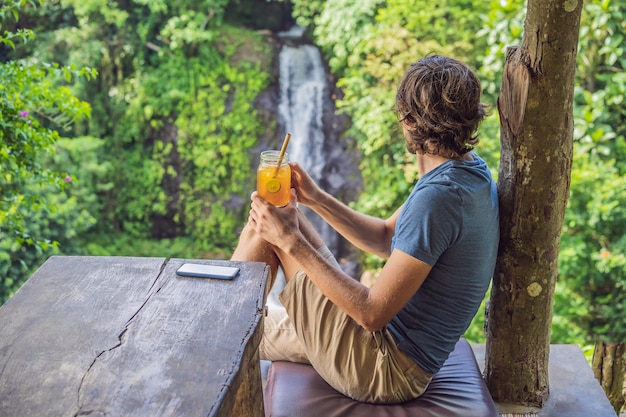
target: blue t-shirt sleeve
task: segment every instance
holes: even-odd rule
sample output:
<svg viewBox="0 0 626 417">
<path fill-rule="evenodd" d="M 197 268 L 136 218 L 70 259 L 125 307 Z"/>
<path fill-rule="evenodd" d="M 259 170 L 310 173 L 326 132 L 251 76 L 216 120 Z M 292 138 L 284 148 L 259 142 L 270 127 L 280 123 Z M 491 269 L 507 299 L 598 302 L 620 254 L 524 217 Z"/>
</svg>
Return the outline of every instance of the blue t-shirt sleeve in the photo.
<svg viewBox="0 0 626 417">
<path fill-rule="evenodd" d="M 452 186 L 445 184 L 428 184 L 430 185 L 415 190 L 407 201 L 399 218 L 396 227 L 393 245 L 392 249 L 398 249 L 432 266 L 436 263 L 439 258 L 453 243 L 459 235 L 462 219 L 460 214 L 462 210 L 462 200 Z"/>
</svg>

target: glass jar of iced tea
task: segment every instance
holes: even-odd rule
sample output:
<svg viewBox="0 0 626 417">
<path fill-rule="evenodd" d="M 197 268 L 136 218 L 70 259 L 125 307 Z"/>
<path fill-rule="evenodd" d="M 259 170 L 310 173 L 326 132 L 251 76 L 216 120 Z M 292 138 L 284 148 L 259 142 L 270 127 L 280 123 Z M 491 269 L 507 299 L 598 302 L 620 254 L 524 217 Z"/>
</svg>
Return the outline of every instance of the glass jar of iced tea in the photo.
<svg viewBox="0 0 626 417">
<path fill-rule="evenodd" d="M 257 174 L 257 191 L 260 196 L 275 206 L 280 207 L 289 204 L 291 180 L 291 170 L 288 164 L 288 153 L 284 154 L 279 167 L 278 165 L 279 151 L 274 150 L 260 152 L 260 162 Z"/>
</svg>

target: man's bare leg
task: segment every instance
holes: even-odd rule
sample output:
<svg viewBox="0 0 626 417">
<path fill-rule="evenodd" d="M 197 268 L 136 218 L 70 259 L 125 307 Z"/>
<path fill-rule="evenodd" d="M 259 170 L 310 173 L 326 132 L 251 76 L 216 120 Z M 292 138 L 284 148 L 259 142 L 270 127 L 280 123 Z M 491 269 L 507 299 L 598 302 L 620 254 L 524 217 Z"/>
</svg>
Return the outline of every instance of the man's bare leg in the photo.
<svg viewBox="0 0 626 417">
<path fill-rule="evenodd" d="M 278 268 L 282 268 L 288 282 L 301 266 L 292 258 L 276 246 L 270 244 L 259 236 L 256 233 L 247 223 L 242 232 L 237 246 L 230 260 L 241 261 L 264 262 L 270 266 L 271 276 L 268 284 L 269 288 L 273 285 Z M 323 241 L 306 217 L 301 211 L 298 211 L 299 228 L 304 237 L 317 249 L 324 245 Z"/>
<path fill-rule="evenodd" d="M 283 306 L 268 305 L 267 315 L 264 319 L 264 336 L 259 346 L 260 357 L 264 360 L 286 360 L 294 362 L 310 363 L 307 355 Z M 274 284 L 278 267 L 282 268 L 287 282 L 291 279 L 300 267 L 296 261 L 281 250 L 265 241 L 247 224 L 241 234 L 238 245 L 230 259 L 238 261 L 253 261 L 264 262 L 270 266 L 271 274 L 267 287 L 269 292 Z M 301 211 L 298 211 L 299 228 L 307 240 L 317 249 L 324 245 L 323 241 Z"/>
</svg>

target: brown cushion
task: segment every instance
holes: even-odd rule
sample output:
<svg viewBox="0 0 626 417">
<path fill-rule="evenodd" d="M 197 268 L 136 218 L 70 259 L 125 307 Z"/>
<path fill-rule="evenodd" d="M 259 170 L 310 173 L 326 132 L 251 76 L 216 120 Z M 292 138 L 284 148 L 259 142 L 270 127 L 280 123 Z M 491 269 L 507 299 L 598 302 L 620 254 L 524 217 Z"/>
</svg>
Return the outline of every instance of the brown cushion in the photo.
<svg viewBox="0 0 626 417">
<path fill-rule="evenodd" d="M 269 370 L 264 395 L 266 417 L 436 417 L 498 417 L 498 412 L 483 380 L 471 347 L 465 339 L 460 339 L 455 348 L 442 368 L 433 378 L 426 392 L 417 399 L 400 404 L 386 405 L 378 405 L 359 402 L 344 396 L 336 391 L 325 382 L 310 365 L 287 362 L 273 362 Z"/>
</svg>

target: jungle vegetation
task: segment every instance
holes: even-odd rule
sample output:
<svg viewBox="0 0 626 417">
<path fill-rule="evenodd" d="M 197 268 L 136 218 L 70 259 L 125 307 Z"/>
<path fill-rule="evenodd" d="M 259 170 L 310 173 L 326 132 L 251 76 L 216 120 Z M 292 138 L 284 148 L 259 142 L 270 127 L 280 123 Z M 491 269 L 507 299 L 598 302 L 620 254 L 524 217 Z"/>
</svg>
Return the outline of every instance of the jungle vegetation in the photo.
<svg viewBox="0 0 626 417">
<path fill-rule="evenodd" d="M 254 106 L 256 97 L 277 82 L 272 61 L 275 46 L 268 34 L 295 23 L 307 28 L 311 40 L 320 48 L 341 93 L 335 104 L 352 121 L 344 136 L 353 138 L 360 155 L 364 189 L 352 206 L 376 216 L 389 216 L 410 191 L 416 171 L 407 155 L 393 110 L 395 86 L 405 68 L 419 57 L 435 52 L 460 58 L 478 71 L 491 114 L 481 128 L 479 151 L 497 173 L 499 157 L 499 126 L 496 104 L 507 45 L 514 45 L 521 39 L 525 9 L 524 0 L 387 0 L 339 1 L 306 0 L 280 1 L 226 0 L 4 0 L 0 6 L 0 301 L 4 303 L 51 254 L 228 258 L 247 215 L 246 200 L 254 185 L 254 163 L 246 151 L 276 130 L 275 122 Z M 553 343 L 576 343 L 588 350 L 596 340 L 625 341 L 626 332 L 626 81 L 626 5 L 616 0 L 586 0 L 584 7 L 579 40 L 574 111 L 575 141 L 570 197 L 562 232 L 552 331 Z M 484 342 L 481 313 L 466 335 L 473 342 Z M 383 261 L 374 257 L 362 257 L 363 269 L 379 269 Z"/>
</svg>

